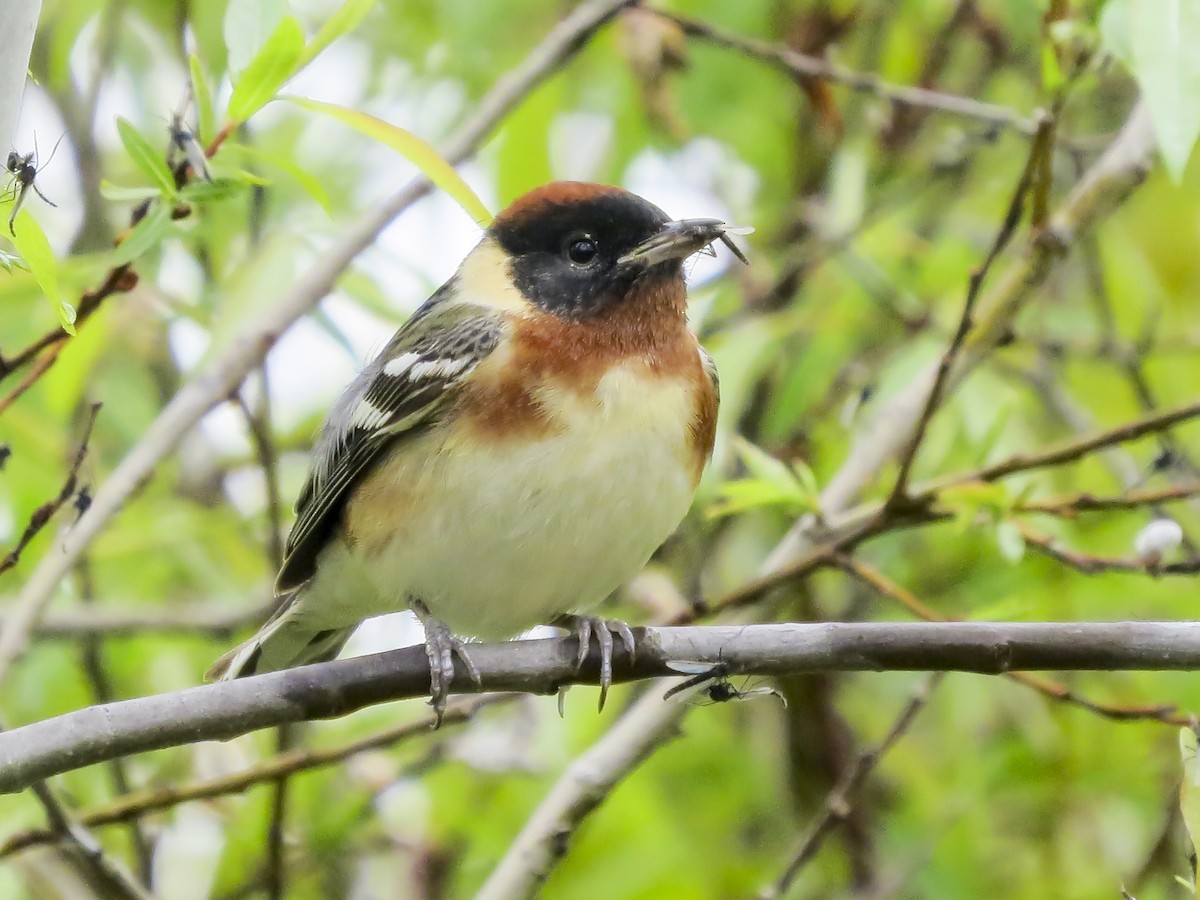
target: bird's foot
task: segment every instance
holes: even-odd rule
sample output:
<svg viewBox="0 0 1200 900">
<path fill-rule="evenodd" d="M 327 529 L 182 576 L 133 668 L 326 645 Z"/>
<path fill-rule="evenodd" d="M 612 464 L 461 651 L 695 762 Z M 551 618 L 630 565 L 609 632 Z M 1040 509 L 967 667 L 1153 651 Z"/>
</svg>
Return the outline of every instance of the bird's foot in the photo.
<svg viewBox="0 0 1200 900">
<path fill-rule="evenodd" d="M 583 615 L 565 615 L 555 623 L 577 635 L 579 647 L 576 662 L 576 669 L 580 670 L 587 657 L 593 633 L 600 650 L 600 664 L 598 710 L 602 711 L 605 704 L 608 690 L 612 682 L 613 635 L 618 635 L 632 662 L 636 655 L 636 643 L 630 627 L 623 621 Z"/>
<path fill-rule="evenodd" d="M 481 685 L 480 673 L 467 652 L 465 642 L 454 636 L 446 625 L 431 614 L 423 602 L 415 601 L 411 606 L 425 630 L 425 647 L 430 667 L 430 703 L 435 713 L 434 729 L 440 728 L 451 684 L 455 675 L 454 656 L 458 656 L 475 685 Z"/>
</svg>

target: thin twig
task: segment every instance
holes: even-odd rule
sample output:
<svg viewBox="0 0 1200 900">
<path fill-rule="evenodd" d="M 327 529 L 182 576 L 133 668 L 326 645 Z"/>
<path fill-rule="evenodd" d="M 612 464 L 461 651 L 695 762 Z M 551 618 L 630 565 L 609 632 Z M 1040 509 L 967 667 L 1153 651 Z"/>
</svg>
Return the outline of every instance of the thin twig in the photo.
<svg viewBox="0 0 1200 900">
<path fill-rule="evenodd" d="M 778 67 L 792 74 L 836 83 L 880 98 L 897 105 L 920 108 L 975 119 L 997 127 L 1010 128 L 1023 134 L 1034 135 L 1038 129 L 1038 121 L 1006 107 L 977 101 L 971 98 L 923 88 L 890 84 L 873 73 L 861 72 L 815 57 L 802 54 L 784 47 L 725 31 L 703 22 L 662 10 L 654 10 L 657 14 L 678 24 L 687 35 L 700 38 Z"/>
<path fill-rule="evenodd" d="M 0 400 L 0 414 L 6 411 L 38 381 L 57 361 L 61 348 L 57 346 L 50 348 L 38 357 L 36 362 L 12 390 Z M 1 371 L 8 362 L 4 360 L 0 367 Z"/>
<path fill-rule="evenodd" d="M 270 412 L 270 390 L 266 364 L 259 366 L 260 406 L 254 411 L 239 391 L 233 397 L 242 414 L 253 440 L 265 487 L 268 531 L 266 549 L 268 567 L 277 572 L 283 562 L 282 505 L 278 474 L 277 453 L 272 432 Z M 286 894 L 285 831 L 288 804 L 289 782 L 285 775 L 274 780 L 266 841 L 265 888 L 269 900 L 283 900 Z M 290 750 L 297 736 L 293 726 L 283 725 L 276 730 L 276 753 L 280 755 Z"/>
<path fill-rule="evenodd" d="M 1177 726 L 1187 724 L 1191 718 L 1177 713 L 1175 705 L 1129 706 L 1097 702 L 1081 696 L 1061 683 L 1026 672 L 1006 672 L 1004 677 L 1035 690 L 1055 701 L 1077 706 L 1113 721 L 1153 720 Z M 951 622 L 960 620 L 942 615 L 917 598 L 914 594 L 890 579 L 877 569 L 850 556 L 842 555 L 837 558 L 838 565 L 845 571 L 881 594 L 898 603 L 915 616 L 928 622 Z"/>
<path fill-rule="evenodd" d="M 1200 558 L 1171 563 L 1161 563 L 1137 558 L 1103 557 L 1070 550 L 1063 547 L 1058 539 L 1038 532 L 1019 520 L 1014 520 L 1014 524 L 1029 547 L 1046 556 L 1083 574 L 1092 575 L 1113 572 L 1123 572 L 1155 576 L 1176 576 L 1193 577 L 1200 574 Z"/>
<path fill-rule="evenodd" d="M 1127 423 L 1080 438 L 1070 438 L 1036 454 L 1016 454 L 1001 461 L 970 472 L 932 480 L 914 493 L 913 502 L 928 500 L 947 486 L 975 481 L 992 482 L 1019 472 L 1055 467 L 1077 461 L 1097 450 L 1132 441 L 1167 429 L 1200 416 L 1200 401 L 1145 416 Z"/>
<path fill-rule="evenodd" d="M 67 476 L 57 495 L 34 510 L 24 530 L 11 550 L 0 562 L 0 573 L 4 573 L 17 565 L 24 550 L 63 506 L 69 502 L 76 492 L 79 472 L 88 451 L 88 446 L 97 415 L 102 404 L 94 403 L 89 410 L 80 442 L 69 467 Z"/>
<path fill-rule="evenodd" d="M 152 789 L 126 795 L 108 805 L 80 812 L 79 823 L 90 828 L 136 821 L 147 815 L 185 803 L 236 794 L 284 776 L 292 776 L 339 763 L 359 754 L 390 747 L 412 738 L 428 737 L 435 717 L 431 713 L 421 718 L 351 742 L 324 749 L 294 750 L 265 759 L 245 771 L 183 785 Z M 486 696 L 457 701 L 448 705 L 442 720 L 442 728 L 469 722 L 482 708 L 514 702 L 521 694 L 492 694 Z M 12 835 L 0 845 L 0 859 L 30 847 L 51 843 L 58 839 L 54 831 L 35 829 Z"/>
<path fill-rule="evenodd" d="M 822 813 L 812 824 L 791 855 L 785 870 L 776 882 L 765 887 L 759 894 L 760 900 L 772 900 L 786 894 L 797 875 L 815 856 L 832 830 L 850 815 L 855 797 L 885 755 L 909 729 L 919 713 L 925 708 L 932 692 L 942 680 L 943 673 L 935 673 L 922 680 L 878 747 L 860 755 L 853 765 L 849 767 L 827 798 Z"/>
<path fill-rule="evenodd" d="M 91 687 L 94 702 L 103 704 L 113 702 L 116 696 L 105 664 L 102 640 L 93 632 L 84 636 L 80 644 L 81 666 Z M 137 862 L 138 876 L 143 885 L 150 886 L 152 877 L 152 844 L 137 820 L 129 822 L 128 832 Z M 131 793 L 132 781 L 129 776 L 124 759 L 113 759 L 108 765 L 111 782 L 116 795 L 121 798 Z M 86 555 L 77 567 L 81 601 L 89 605 L 94 602 L 95 592 L 90 561 Z"/>
<path fill-rule="evenodd" d="M 152 900 L 151 895 L 139 885 L 124 869 L 105 855 L 96 837 L 75 821 L 56 798 L 48 784 L 44 781 L 33 784 L 31 790 L 43 808 L 50 823 L 52 835 L 70 847 L 76 857 L 87 870 L 92 887 L 96 888 L 98 894 L 103 890 L 128 900 Z"/>
<path fill-rule="evenodd" d="M 911 437 L 900 455 L 898 473 L 892 490 L 885 504 L 885 509 L 896 509 L 909 503 L 907 493 L 911 470 L 934 413 L 942 401 L 951 371 L 973 325 L 973 315 L 984 281 L 991 269 L 1014 235 L 1023 217 L 1026 198 L 1031 189 L 1042 158 L 1052 154 L 1053 116 L 1042 116 L 1024 167 L 999 229 L 982 262 L 970 273 L 966 295 L 957 327 L 937 366 L 928 394 L 915 423 Z"/>
<path fill-rule="evenodd" d="M 690 708 L 687 703 L 663 699 L 663 684 L 657 683 L 648 686 L 646 693 L 590 748 L 574 760 L 531 815 L 477 894 L 474 900 L 516 900 L 534 895 L 556 865 L 566 854 L 572 837 L 585 818 L 604 801 L 615 787 L 652 753 L 676 735 L 678 723 Z"/>
<path fill-rule="evenodd" d="M 89 872 L 89 879 L 96 888 L 104 887 L 117 896 L 131 900 L 151 900 L 150 896 L 119 866 L 106 857 L 99 843 L 86 827 L 77 822 L 60 802 L 47 782 L 39 779 L 27 785 L 43 809 L 49 824 L 48 832 L 54 840 L 63 841 L 73 852 L 73 857 Z M 4 726 L 0 722 L 0 734 L 4 734 Z"/>
<path fill-rule="evenodd" d="M 1013 512 L 1042 514 L 1065 518 L 1074 518 L 1082 513 L 1137 509 L 1175 501 L 1189 499 L 1200 495 L 1200 484 L 1190 483 L 1155 489 L 1135 489 L 1119 496 L 1096 496 L 1089 492 L 1037 501 L 1021 501 L 1013 506 Z"/>
<path fill-rule="evenodd" d="M 224 609 L 211 604 L 179 604 L 177 608 L 151 609 L 92 609 L 82 606 L 57 610 L 51 613 L 35 628 L 32 636 L 38 638 L 74 640 L 94 633 L 106 639 L 136 636 L 151 632 L 201 635 L 218 640 L 226 640 L 239 629 L 260 623 L 274 608 L 276 601 L 272 600 L 241 607 L 235 610 Z"/>
</svg>

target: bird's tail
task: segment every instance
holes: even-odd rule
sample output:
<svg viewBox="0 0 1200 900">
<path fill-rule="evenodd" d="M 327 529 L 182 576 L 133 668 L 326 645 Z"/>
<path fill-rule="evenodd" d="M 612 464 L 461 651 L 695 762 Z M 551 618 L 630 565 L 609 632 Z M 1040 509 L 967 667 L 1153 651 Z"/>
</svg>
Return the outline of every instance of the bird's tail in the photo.
<svg viewBox="0 0 1200 900">
<path fill-rule="evenodd" d="M 338 654 L 353 632 L 355 627 L 336 629 L 314 630 L 311 626 L 297 620 L 293 598 L 288 598 L 255 636 L 218 658 L 205 674 L 206 679 L 212 681 L 224 681 L 332 659 Z"/>
</svg>

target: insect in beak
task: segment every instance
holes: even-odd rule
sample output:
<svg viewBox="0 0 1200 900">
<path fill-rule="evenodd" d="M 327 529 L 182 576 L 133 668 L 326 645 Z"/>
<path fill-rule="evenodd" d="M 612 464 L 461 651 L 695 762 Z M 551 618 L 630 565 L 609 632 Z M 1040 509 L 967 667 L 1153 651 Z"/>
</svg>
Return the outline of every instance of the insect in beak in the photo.
<svg viewBox="0 0 1200 900">
<path fill-rule="evenodd" d="M 652 266 L 665 261 L 683 259 L 698 252 L 715 255 L 711 244 L 717 241 L 723 242 L 741 262 L 748 264 L 746 257 L 730 238 L 731 234 L 741 235 L 753 232 L 753 228 L 746 226 L 730 226 L 717 219 L 686 219 L 667 222 L 659 231 L 618 260 L 619 265 Z"/>
</svg>

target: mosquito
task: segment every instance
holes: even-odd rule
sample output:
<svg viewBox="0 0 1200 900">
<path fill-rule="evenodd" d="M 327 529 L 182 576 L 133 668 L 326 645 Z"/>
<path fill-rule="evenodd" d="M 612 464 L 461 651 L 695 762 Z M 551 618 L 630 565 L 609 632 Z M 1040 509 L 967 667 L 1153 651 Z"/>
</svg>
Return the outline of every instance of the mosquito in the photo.
<svg viewBox="0 0 1200 900">
<path fill-rule="evenodd" d="M 38 153 L 35 135 L 34 141 L 35 147 L 31 153 L 23 155 L 12 149 L 7 155 L 6 170 L 11 174 L 11 181 L 7 193 L 15 193 L 16 197 L 8 222 L 10 233 L 15 236 L 14 220 L 24 203 L 30 188 L 48 205 L 57 208 L 56 204 L 47 197 L 36 184 L 36 177 L 52 160 L 62 139 L 61 135 L 55 144 L 50 156 L 42 166 L 37 165 Z"/>
<path fill-rule="evenodd" d="M 702 695 L 712 704 L 746 700 L 759 696 L 776 696 L 786 708 L 786 698 L 775 688 L 764 686 L 739 688 L 730 681 L 731 669 L 727 663 L 719 662 L 714 665 L 697 661 L 674 661 L 666 663 L 669 668 L 692 676 L 667 691 L 663 697 L 664 701 L 676 696 L 687 697 Z"/>
<path fill-rule="evenodd" d="M 182 152 L 193 172 L 211 183 L 213 179 L 207 164 L 207 157 L 201 144 L 186 123 L 184 116 L 191 101 L 191 88 L 184 100 L 182 109 L 173 112 L 168 127 L 170 138 L 168 148 L 168 164 L 174 169 L 173 157 L 176 152 Z"/>
</svg>

